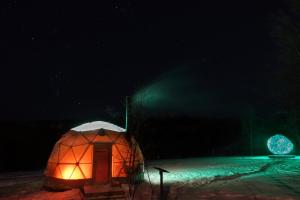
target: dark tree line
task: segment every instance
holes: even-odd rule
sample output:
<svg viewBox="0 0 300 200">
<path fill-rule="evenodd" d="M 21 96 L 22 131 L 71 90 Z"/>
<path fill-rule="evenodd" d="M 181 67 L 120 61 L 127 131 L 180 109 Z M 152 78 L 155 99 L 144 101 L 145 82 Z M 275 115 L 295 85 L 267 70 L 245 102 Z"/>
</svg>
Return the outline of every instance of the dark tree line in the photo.
<svg viewBox="0 0 300 200">
<path fill-rule="evenodd" d="M 296 145 L 296 153 L 299 153 L 300 139 L 300 0 L 285 0 L 280 3 L 277 10 L 273 12 L 270 18 L 270 35 L 273 47 L 273 52 L 270 53 L 271 57 L 267 58 L 272 65 L 271 69 L 267 78 L 270 84 L 269 89 L 272 96 L 270 104 L 271 103 L 275 105 L 273 109 L 268 114 L 260 112 L 260 110 L 250 105 L 248 111 L 245 112 L 242 122 L 242 134 L 248 135 L 249 153 L 251 154 L 255 154 L 266 148 L 265 142 L 272 134 L 281 133 L 289 137 Z"/>
<path fill-rule="evenodd" d="M 299 117 L 300 109 L 300 1 L 296 0 L 286 0 L 281 8 L 278 12 L 274 14 L 271 35 L 273 39 L 275 46 L 275 53 L 278 69 L 275 74 L 278 81 L 276 87 L 278 87 L 278 95 L 279 101 L 281 105 L 281 110 L 283 110 L 290 113 L 291 112 L 295 113 L 296 112 Z"/>
</svg>

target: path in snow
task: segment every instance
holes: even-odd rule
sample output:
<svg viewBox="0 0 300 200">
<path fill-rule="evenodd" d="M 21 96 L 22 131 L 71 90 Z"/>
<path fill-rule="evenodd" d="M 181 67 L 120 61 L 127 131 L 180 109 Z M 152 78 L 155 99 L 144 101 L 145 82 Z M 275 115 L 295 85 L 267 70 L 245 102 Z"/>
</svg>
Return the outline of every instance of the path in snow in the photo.
<svg viewBox="0 0 300 200">
<path fill-rule="evenodd" d="M 146 200 L 151 199 L 152 192 L 152 200 L 158 199 L 159 195 L 159 176 L 157 171 L 153 167 L 160 167 L 172 172 L 169 174 L 165 174 L 166 193 L 169 200 L 189 200 L 200 199 L 213 200 L 217 199 L 236 200 L 240 199 L 243 200 L 254 199 L 263 200 L 270 199 L 285 200 L 300 199 L 300 156 L 293 159 L 270 159 L 267 157 L 212 157 L 208 158 L 178 159 L 153 161 L 147 163 L 147 168 L 149 173 L 145 173 L 145 178 L 148 179 L 148 174 L 151 181 L 153 193 L 149 183 L 145 183 L 138 186 L 136 193 L 135 199 Z M 20 199 L 39 199 L 43 198 L 50 199 L 55 196 L 57 200 L 63 195 L 63 199 L 72 199 L 81 198 L 76 191 L 63 193 L 53 193 L 40 190 L 43 182 L 42 173 L 40 172 L 16 173 L 0 174 L 0 199 L 9 199 L 13 200 Z"/>
<path fill-rule="evenodd" d="M 158 196 L 158 189 L 159 179 L 158 172 L 152 168 L 156 166 L 163 168 L 171 172 L 170 174 L 164 174 L 164 178 L 168 189 L 168 199 L 227 199 L 300 199 L 300 158 L 290 159 L 270 159 L 267 157 L 213 157 L 209 158 L 200 158 L 156 161 L 148 162 L 149 177 L 154 189 L 154 196 Z M 147 173 L 144 177 L 147 178 Z"/>
</svg>

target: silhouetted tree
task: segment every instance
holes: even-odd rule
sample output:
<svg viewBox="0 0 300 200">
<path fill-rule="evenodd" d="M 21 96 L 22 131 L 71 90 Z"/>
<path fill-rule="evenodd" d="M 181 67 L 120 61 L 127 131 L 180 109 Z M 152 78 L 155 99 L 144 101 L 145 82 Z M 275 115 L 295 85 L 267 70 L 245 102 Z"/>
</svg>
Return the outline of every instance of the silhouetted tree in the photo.
<svg viewBox="0 0 300 200">
<path fill-rule="evenodd" d="M 300 111 L 300 68 L 300 0 L 288 0 L 284 2 L 284 6 L 279 10 L 277 14 L 273 16 L 272 32 L 272 36 L 274 40 L 276 46 L 277 58 L 277 62 L 279 67 L 276 73 L 278 85 L 274 85 L 274 87 L 277 87 L 277 93 L 279 100 L 281 104 L 281 109 L 290 112 L 297 112 L 299 117 Z"/>
</svg>

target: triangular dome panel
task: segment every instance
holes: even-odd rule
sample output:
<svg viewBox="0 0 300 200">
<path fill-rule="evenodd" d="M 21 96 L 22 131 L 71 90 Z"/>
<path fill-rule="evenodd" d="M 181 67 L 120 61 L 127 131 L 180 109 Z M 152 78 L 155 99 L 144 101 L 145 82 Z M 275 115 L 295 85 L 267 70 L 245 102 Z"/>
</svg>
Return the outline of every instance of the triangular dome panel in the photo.
<svg viewBox="0 0 300 200">
<path fill-rule="evenodd" d="M 81 171 L 78 166 L 76 166 L 70 178 L 71 179 L 83 179 L 84 177 L 81 172 Z"/>
<path fill-rule="evenodd" d="M 73 152 L 75 156 L 76 162 L 79 162 L 86 150 L 87 150 L 88 144 L 83 145 L 77 146 L 72 147 Z"/>
<path fill-rule="evenodd" d="M 89 142 L 93 142 L 95 138 L 97 135 L 96 133 L 90 133 L 88 134 L 84 134 L 83 137 L 85 137 Z"/>
<path fill-rule="evenodd" d="M 59 147 L 59 159 L 60 163 L 61 161 L 69 150 L 71 149 L 71 147 L 60 144 Z"/>
<path fill-rule="evenodd" d="M 118 138 L 121 137 L 122 137 L 122 135 L 113 133 L 109 133 L 107 134 L 110 139 L 111 139 L 114 144 Z"/>
<path fill-rule="evenodd" d="M 84 154 L 80 161 L 80 163 L 92 163 L 92 157 L 93 149 L 93 145 L 89 145 L 88 148 Z"/>
<path fill-rule="evenodd" d="M 76 161 L 76 158 L 75 160 L 74 154 L 71 148 L 69 148 L 69 149 L 62 159 L 61 158 L 60 163 L 71 163 L 69 164 L 74 163 L 75 165 Z"/>
<path fill-rule="evenodd" d="M 82 136 L 83 135 L 78 134 L 73 144 L 71 145 L 73 146 L 77 146 L 89 143 L 89 141 Z"/>
<path fill-rule="evenodd" d="M 76 134 L 71 133 L 70 135 L 65 137 L 61 142 L 60 140 L 60 144 L 63 144 L 67 146 L 72 146 L 72 145 L 76 138 Z"/>
<path fill-rule="evenodd" d="M 63 178 L 61 174 L 61 172 L 59 166 L 57 165 L 54 172 L 53 176 L 56 178 L 62 179 Z"/>
<path fill-rule="evenodd" d="M 128 142 L 126 141 L 125 137 L 121 137 L 117 138 L 118 139 L 114 142 L 117 144 L 124 145 L 128 146 Z"/>
<path fill-rule="evenodd" d="M 77 165 L 71 164 L 60 164 L 59 166 L 62 176 L 63 179 L 70 179 L 70 178 L 73 173 L 76 166 Z"/>
<path fill-rule="evenodd" d="M 92 178 L 92 164 L 79 164 L 79 166 L 81 169 L 86 179 L 87 178 Z"/>
</svg>

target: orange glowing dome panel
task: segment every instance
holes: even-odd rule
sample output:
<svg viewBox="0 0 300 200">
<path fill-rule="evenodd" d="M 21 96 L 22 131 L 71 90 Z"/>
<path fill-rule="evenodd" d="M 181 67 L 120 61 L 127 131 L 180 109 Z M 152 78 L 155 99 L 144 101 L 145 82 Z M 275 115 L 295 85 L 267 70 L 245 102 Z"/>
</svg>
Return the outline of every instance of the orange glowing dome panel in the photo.
<svg viewBox="0 0 300 200">
<path fill-rule="evenodd" d="M 93 176 L 93 151 L 94 143 L 112 143 L 112 172 L 111 177 L 126 177 L 126 167 L 132 167 L 130 163 L 130 156 L 132 155 L 132 151 L 131 147 L 123 134 L 118 133 L 111 131 L 106 131 L 106 135 L 100 135 L 95 131 L 83 132 L 69 131 L 56 143 L 49 158 L 45 175 L 51 177 L 62 179 L 74 180 L 83 179 L 91 179 Z M 134 165 L 143 162 L 143 157 L 141 152 L 139 148 L 135 148 L 135 157 Z"/>
</svg>

